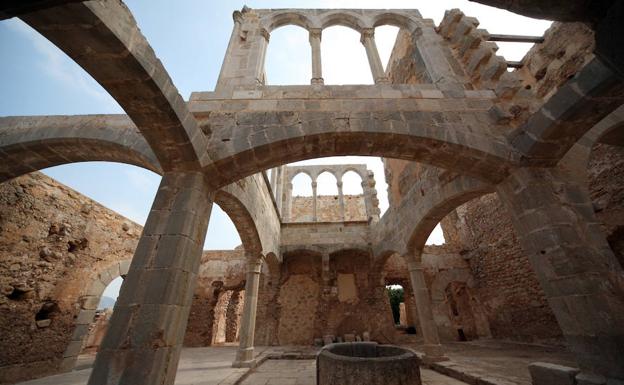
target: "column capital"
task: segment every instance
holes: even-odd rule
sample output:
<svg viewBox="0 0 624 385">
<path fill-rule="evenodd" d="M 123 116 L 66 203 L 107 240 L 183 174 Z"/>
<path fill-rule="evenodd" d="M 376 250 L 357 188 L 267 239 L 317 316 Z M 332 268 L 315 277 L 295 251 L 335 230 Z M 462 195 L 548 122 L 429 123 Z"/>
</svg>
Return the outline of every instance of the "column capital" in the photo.
<svg viewBox="0 0 624 385">
<path fill-rule="evenodd" d="M 361 36 L 360 41 L 361 43 L 365 43 L 366 40 L 370 39 L 374 39 L 375 29 L 373 28 L 363 28 L 361 32 Z"/>
<path fill-rule="evenodd" d="M 343 182 L 342 181 L 338 181 L 337 184 L 337 186 L 340 190 L 343 186 Z"/>
<path fill-rule="evenodd" d="M 317 187 L 317 182 L 315 181 L 314 180 L 311 184 L 313 189 L 316 189 Z"/>
<path fill-rule="evenodd" d="M 311 28 L 307 31 L 309 31 L 309 38 L 311 42 L 314 39 L 318 39 L 319 43 L 321 41 L 322 37 L 322 29 L 320 28 Z"/>
<path fill-rule="evenodd" d="M 252 257 L 252 255 L 247 255 L 246 258 L 246 272 L 249 273 L 255 273 L 259 274 L 261 271 L 263 260 L 262 256 L 256 256 L 255 253 Z"/>
<path fill-rule="evenodd" d="M 259 32 L 262 37 L 268 42 L 270 41 L 270 33 L 265 28 L 261 28 Z"/>
</svg>

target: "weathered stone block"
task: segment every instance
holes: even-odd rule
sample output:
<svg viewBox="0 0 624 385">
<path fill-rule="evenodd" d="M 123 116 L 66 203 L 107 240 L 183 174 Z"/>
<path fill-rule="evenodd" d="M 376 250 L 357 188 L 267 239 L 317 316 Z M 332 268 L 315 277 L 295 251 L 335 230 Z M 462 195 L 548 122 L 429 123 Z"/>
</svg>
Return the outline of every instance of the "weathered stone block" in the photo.
<svg viewBox="0 0 624 385">
<path fill-rule="evenodd" d="M 536 362 L 529 364 L 529 371 L 531 375 L 533 385 L 575 385 L 575 377 L 581 371 L 576 368 L 572 368 L 555 364 L 539 362 Z"/>
</svg>

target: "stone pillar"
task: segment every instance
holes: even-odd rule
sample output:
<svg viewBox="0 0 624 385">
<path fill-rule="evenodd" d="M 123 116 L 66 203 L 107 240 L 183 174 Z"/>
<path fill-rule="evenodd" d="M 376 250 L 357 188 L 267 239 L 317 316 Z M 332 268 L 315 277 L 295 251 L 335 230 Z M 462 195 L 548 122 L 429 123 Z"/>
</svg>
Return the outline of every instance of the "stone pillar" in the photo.
<svg viewBox="0 0 624 385">
<path fill-rule="evenodd" d="M 344 220 L 345 222 L 345 206 L 343 190 L 343 184 L 342 180 L 341 180 L 337 182 L 338 193 L 339 201 L 340 216 L 343 222 Z"/>
<path fill-rule="evenodd" d="M 260 277 L 262 264 L 262 260 L 261 256 L 251 255 L 247 255 L 247 266 L 244 305 L 240 329 L 240 342 L 235 361 L 232 366 L 237 368 L 246 367 L 251 367 L 255 365 L 254 352 L 254 336 Z"/>
<path fill-rule="evenodd" d="M 206 188 L 204 176 L 198 172 L 167 172 L 163 177 L 111 318 L 110 325 L 96 358 L 88 384 L 93 385 L 173 384 L 175 378 L 192 299 L 212 205 L 213 196 Z"/>
<path fill-rule="evenodd" d="M 439 361 L 448 359 L 444 355 L 438 334 L 437 327 L 434 322 L 429 293 L 426 284 L 423 272 L 423 268 L 416 258 L 408 260 L 408 266 L 412 288 L 414 293 L 420 327 L 420 331 L 423 335 L 424 343 L 423 347 L 426 359 L 430 361 Z"/>
<path fill-rule="evenodd" d="M 315 222 L 318 220 L 317 213 L 317 182 L 315 181 L 312 182 L 313 198 L 313 222 Z"/>
<path fill-rule="evenodd" d="M 560 170 L 556 169 L 522 168 L 513 171 L 510 176 L 497 187 L 499 195 L 510 211 L 521 246 L 528 257 L 562 331 L 583 372 L 602 375 L 608 378 L 624 381 L 624 308 L 624 273 L 605 238 L 600 223 L 596 218 L 588 192 Z"/>
<path fill-rule="evenodd" d="M 322 30 L 317 28 L 309 30 L 309 39 L 311 47 L 312 53 L 312 75 L 311 84 L 324 84 L 324 80 L 322 76 L 321 44 L 321 40 Z"/>
<path fill-rule="evenodd" d="M 365 47 L 367 56 L 375 84 L 388 83 L 388 79 L 385 74 L 383 67 L 377 48 L 374 38 L 374 28 L 367 28 L 362 30 L 361 37 L 361 42 Z"/>
</svg>

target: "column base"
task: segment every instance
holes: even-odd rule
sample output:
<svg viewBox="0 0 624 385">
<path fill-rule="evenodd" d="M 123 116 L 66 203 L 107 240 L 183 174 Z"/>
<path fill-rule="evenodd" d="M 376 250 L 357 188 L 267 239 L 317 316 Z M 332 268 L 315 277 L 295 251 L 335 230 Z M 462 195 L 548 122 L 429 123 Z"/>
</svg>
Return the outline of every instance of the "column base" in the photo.
<svg viewBox="0 0 624 385">
<path fill-rule="evenodd" d="M 324 85 L 324 79 L 322 78 L 312 78 L 311 80 L 311 84 L 314 85 Z"/>
<path fill-rule="evenodd" d="M 388 78 L 386 77 L 382 77 L 375 80 L 375 84 L 389 84 L 390 82 Z"/>
<path fill-rule="evenodd" d="M 243 361 L 239 361 L 237 360 L 232 363 L 232 368 L 250 368 L 255 367 L 256 363 L 256 359 L 251 359 L 253 360 Z"/>
<path fill-rule="evenodd" d="M 255 366 L 256 361 L 254 357 L 254 347 L 248 348 L 241 348 L 237 351 L 236 358 L 231 367 L 238 368 L 249 368 Z"/>
<path fill-rule="evenodd" d="M 444 350 L 441 344 L 424 344 L 423 347 L 424 354 L 423 360 L 426 363 L 431 363 L 438 362 L 447 361 L 450 359 L 444 355 Z"/>
</svg>

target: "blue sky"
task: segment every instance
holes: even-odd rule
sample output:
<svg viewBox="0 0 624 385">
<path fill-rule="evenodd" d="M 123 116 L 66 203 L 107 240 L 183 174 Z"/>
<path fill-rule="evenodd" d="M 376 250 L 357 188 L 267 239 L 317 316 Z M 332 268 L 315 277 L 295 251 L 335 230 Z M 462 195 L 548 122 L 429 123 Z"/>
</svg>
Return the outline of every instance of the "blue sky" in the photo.
<svg viewBox="0 0 624 385">
<path fill-rule="evenodd" d="M 462 0 L 340 0 L 290 1 L 282 0 L 260 1 L 152 0 L 148 1 L 126 0 L 143 32 L 168 71 L 183 97 L 187 99 L 192 91 L 206 91 L 214 88 L 232 29 L 232 12 L 246 5 L 255 8 L 418 8 L 423 15 L 439 23 L 446 9 L 460 8 L 468 15 L 478 17 L 482 27 L 494 33 L 541 35 L 548 26 L 548 22 L 527 19 L 507 12 Z M 122 109 L 94 80 L 57 48 L 18 19 L 0 21 L 0 83 L 0 116 L 123 113 Z M 139 223 L 144 223 L 160 179 L 156 174 L 133 166 L 101 162 L 80 163 L 43 170 L 50 176 Z M 373 83 L 367 61 L 357 33 L 342 27 L 334 27 L 323 31 L 322 43 L 323 71 L 326 84 Z M 272 33 L 267 55 L 266 69 L 269 84 L 308 84 L 310 76 L 310 52 L 307 33 L 298 27 L 283 27 Z M 240 244 L 240 239 L 227 215 L 215 206 L 211 217 L 205 249 L 231 249 Z M 375 172 L 382 211 L 387 207 L 386 188 L 381 161 L 374 158 L 347 157 L 338 159 L 312 160 L 304 163 L 366 163 Z M 376 31 L 376 39 L 384 64 L 392 49 L 396 28 L 382 27 Z M 518 44 L 502 44 L 499 53 L 511 60 L 519 60 L 529 46 Z M 439 228 L 431 237 L 437 243 L 443 242 Z M 304 185 L 295 184 L 295 193 L 303 192 Z M 345 193 L 353 188 L 345 183 Z M 319 185 L 319 193 L 323 192 L 326 187 Z"/>
</svg>

